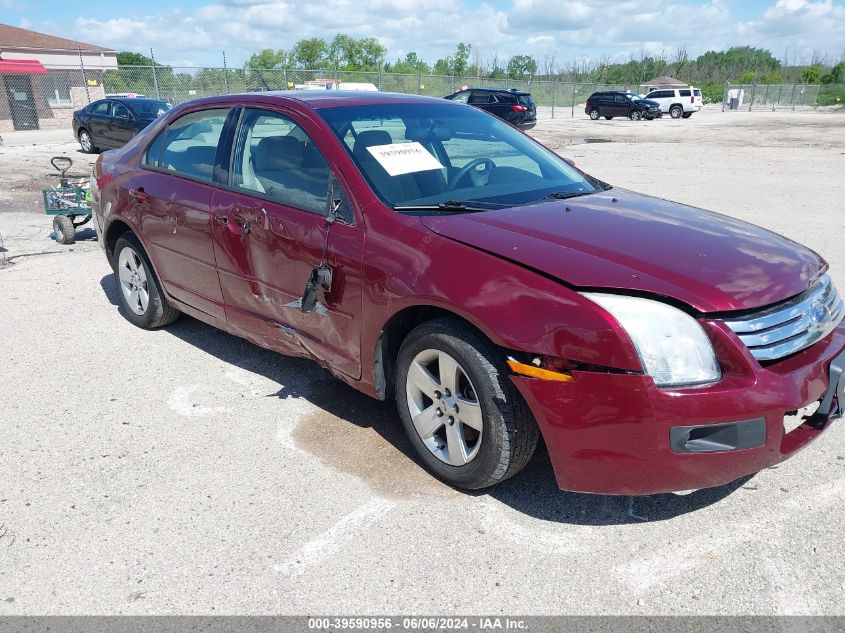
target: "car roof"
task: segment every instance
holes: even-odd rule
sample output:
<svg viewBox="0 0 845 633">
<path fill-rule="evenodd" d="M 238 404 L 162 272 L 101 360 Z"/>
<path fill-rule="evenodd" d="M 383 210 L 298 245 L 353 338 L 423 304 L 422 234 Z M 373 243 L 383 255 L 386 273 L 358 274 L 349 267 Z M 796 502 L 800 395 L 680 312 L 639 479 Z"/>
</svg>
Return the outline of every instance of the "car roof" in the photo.
<svg viewBox="0 0 845 633">
<path fill-rule="evenodd" d="M 450 103 L 440 98 L 400 93 L 359 91 L 328 90 L 324 91 L 303 90 L 295 91 L 263 91 L 247 93 L 242 93 L 196 99 L 185 103 L 201 105 L 236 105 L 240 102 L 247 101 L 255 103 L 276 103 L 290 101 L 297 101 L 314 109 L 328 108 L 333 107 L 400 103 L 439 104 Z M 464 105 L 452 103 L 456 108 Z"/>
<path fill-rule="evenodd" d="M 490 92 L 499 93 L 507 93 L 519 96 L 530 96 L 529 92 L 520 89 L 510 88 L 511 89 L 504 88 L 482 87 L 471 87 L 466 90 L 473 90 Z M 463 92 L 464 90 L 458 91 Z"/>
</svg>

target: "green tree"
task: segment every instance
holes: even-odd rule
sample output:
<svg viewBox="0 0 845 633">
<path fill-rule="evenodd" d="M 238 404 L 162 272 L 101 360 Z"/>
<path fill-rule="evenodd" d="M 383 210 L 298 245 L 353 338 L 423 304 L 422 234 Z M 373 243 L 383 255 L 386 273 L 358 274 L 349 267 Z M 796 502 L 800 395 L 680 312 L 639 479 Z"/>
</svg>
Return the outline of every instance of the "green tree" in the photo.
<svg viewBox="0 0 845 633">
<path fill-rule="evenodd" d="M 318 69 L 326 64 L 329 47 L 325 40 L 321 38 L 309 38 L 297 42 L 291 51 L 291 55 L 295 61 L 298 67 L 305 69 Z"/>
<path fill-rule="evenodd" d="M 471 45 L 462 42 L 457 44 L 457 49 L 455 54 L 452 58 L 452 73 L 456 76 L 460 76 L 466 73 L 468 69 L 468 63 L 472 49 Z"/>
<path fill-rule="evenodd" d="M 457 47 L 454 55 L 445 57 L 437 60 L 434 67 L 434 74 L 462 76 L 469 70 L 469 60 L 472 48 L 471 45 L 464 43 L 459 43 Z"/>
<path fill-rule="evenodd" d="M 517 55 L 510 58 L 507 65 L 507 74 L 512 79 L 520 79 L 531 78 L 537 73 L 537 63 L 535 59 L 527 55 Z"/>
<path fill-rule="evenodd" d="M 152 59 L 136 52 L 126 51 L 122 51 L 117 53 L 116 57 L 118 66 L 152 66 L 153 64 Z"/>
<path fill-rule="evenodd" d="M 287 52 L 281 49 L 274 50 L 269 48 L 265 48 L 259 52 L 253 53 L 245 64 L 245 68 L 256 69 L 268 69 L 281 68 L 286 66 L 288 61 L 288 56 Z"/>
<path fill-rule="evenodd" d="M 359 44 L 356 39 L 346 34 L 337 34 L 328 45 L 328 56 L 331 63 L 335 69 L 350 70 L 356 70 L 356 62 L 358 55 L 357 49 Z"/>
<path fill-rule="evenodd" d="M 424 74 L 428 74 L 431 69 L 429 65 L 424 60 L 420 59 L 416 52 L 408 52 L 404 59 L 399 59 L 394 64 L 385 64 L 385 70 L 389 72 L 409 74 L 419 73 Z"/>
<path fill-rule="evenodd" d="M 383 65 L 387 50 L 377 39 L 371 37 L 358 40 L 356 52 L 357 56 L 356 63 L 359 69 L 368 70 L 379 70 Z"/>
<path fill-rule="evenodd" d="M 807 67 L 801 73 L 799 81 L 802 83 L 813 84 L 817 84 L 821 83 L 823 75 L 823 67 L 819 64 L 814 64 Z"/>
<path fill-rule="evenodd" d="M 821 82 L 825 84 L 834 84 L 845 83 L 845 62 L 839 62 L 832 68 L 830 72 L 825 74 L 821 79 Z"/>
</svg>

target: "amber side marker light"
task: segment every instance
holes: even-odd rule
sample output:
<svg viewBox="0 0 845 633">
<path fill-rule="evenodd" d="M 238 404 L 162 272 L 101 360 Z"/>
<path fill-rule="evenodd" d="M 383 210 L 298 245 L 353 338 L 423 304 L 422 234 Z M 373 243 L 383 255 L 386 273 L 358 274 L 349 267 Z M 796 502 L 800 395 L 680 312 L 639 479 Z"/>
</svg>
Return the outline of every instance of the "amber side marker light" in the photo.
<svg viewBox="0 0 845 633">
<path fill-rule="evenodd" d="M 507 363 L 510 369 L 516 374 L 539 379 L 564 382 L 575 382 L 574 377 L 568 374 L 539 367 L 532 364 L 527 364 L 516 361 L 514 358 L 508 356 Z"/>
</svg>

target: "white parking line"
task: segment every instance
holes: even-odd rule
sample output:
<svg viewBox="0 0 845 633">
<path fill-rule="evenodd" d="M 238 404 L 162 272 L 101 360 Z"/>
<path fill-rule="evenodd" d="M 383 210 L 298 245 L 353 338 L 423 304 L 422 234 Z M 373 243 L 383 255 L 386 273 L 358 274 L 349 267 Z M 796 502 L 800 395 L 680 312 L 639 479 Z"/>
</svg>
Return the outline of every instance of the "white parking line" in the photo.
<svg viewBox="0 0 845 633">
<path fill-rule="evenodd" d="M 345 543 L 351 541 L 391 510 L 397 504 L 383 499 L 375 499 L 359 507 L 339 520 L 336 524 L 316 538 L 306 543 L 283 564 L 274 566 L 274 570 L 288 576 L 297 576 L 329 556 L 341 547 Z"/>
</svg>

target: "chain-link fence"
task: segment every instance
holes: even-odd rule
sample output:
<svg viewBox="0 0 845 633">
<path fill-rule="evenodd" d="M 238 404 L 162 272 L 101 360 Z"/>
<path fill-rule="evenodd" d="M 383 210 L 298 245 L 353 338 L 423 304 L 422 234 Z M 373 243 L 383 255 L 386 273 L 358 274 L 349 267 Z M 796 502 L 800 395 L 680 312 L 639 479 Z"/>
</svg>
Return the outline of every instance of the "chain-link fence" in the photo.
<svg viewBox="0 0 845 633">
<path fill-rule="evenodd" d="M 645 86 L 630 84 L 608 84 L 539 80 L 517 80 L 425 74 L 404 74 L 381 72 L 284 69 L 236 69 L 216 67 L 124 66 L 113 68 L 80 67 L 48 67 L 39 74 L 3 74 L 2 79 L 9 99 L 0 101 L 0 131 L 67 126 L 75 110 L 106 95 L 143 95 L 162 99 L 174 104 L 200 97 L 242 92 L 277 90 L 367 89 L 442 97 L 466 87 L 494 87 L 523 89 L 531 93 L 538 106 L 538 119 L 583 116 L 586 97 L 597 91 L 630 91 L 646 94 Z M 721 103 L 723 110 L 763 111 L 768 110 L 794 110 L 845 103 L 845 85 L 771 84 L 733 84 L 703 86 L 705 102 Z"/>
<path fill-rule="evenodd" d="M 723 94 L 722 110 L 770 111 L 785 110 L 797 110 L 815 107 L 828 104 L 820 102 L 821 84 L 743 84 L 733 85 L 726 82 Z"/>
<path fill-rule="evenodd" d="M 163 99 L 174 104 L 200 97 L 241 92 L 294 89 L 298 90 L 357 89 L 375 88 L 382 91 L 442 97 L 468 86 L 514 88 L 529 91 L 540 108 L 538 113 L 541 118 L 573 116 L 578 108 L 583 112 L 583 105 L 589 95 L 597 91 L 621 90 L 642 91 L 640 86 L 629 84 L 607 84 L 533 80 L 516 80 L 424 74 L 407 74 L 380 72 L 288 69 L 248 69 L 122 66 L 105 72 L 103 78 L 106 94 L 139 94 Z"/>
<path fill-rule="evenodd" d="M 0 77 L 3 90 L 0 97 L 0 133 L 10 131 L 68 127 L 74 111 L 104 96 L 103 81 L 104 71 L 86 69 L 80 66 L 64 68 L 38 66 L 20 68 L 18 72 L 4 72 Z"/>
</svg>

